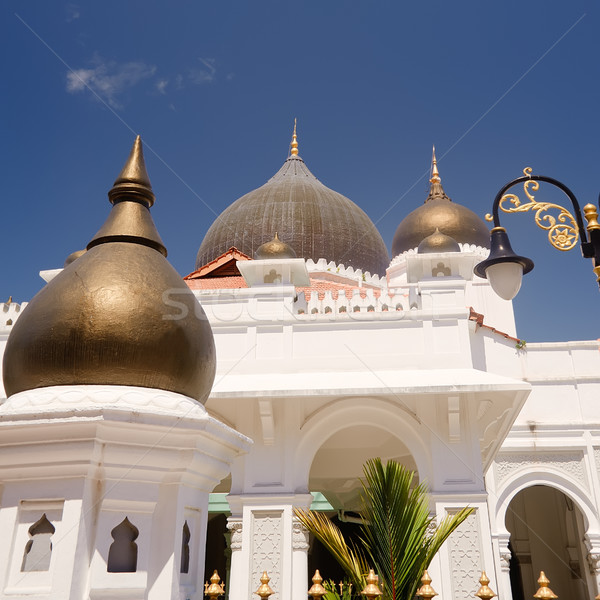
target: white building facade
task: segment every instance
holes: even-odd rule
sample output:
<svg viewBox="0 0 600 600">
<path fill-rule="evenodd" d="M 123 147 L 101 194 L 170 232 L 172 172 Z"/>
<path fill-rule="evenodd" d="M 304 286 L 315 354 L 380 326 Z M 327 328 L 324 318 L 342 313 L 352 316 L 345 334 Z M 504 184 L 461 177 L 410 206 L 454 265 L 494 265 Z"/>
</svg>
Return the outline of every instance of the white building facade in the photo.
<svg viewBox="0 0 600 600">
<path fill-rule="evenodd" d="M 426 215 L 400 225 L 394 244 L 397 253 L 377 276 L 359 267 L 362 261 L 376 267 L 382 258 L 352 232 L 353 206 L 321 190 L 299 157 L 293 140 L 291 155 L 279 174 L 245 201 L 264 205 L 262 232 L 250 228 L 246 212 L 243 235 L 234 232 L 241 218 L 225 214 L 223 230 L 206 234 L 196 271 L 184 279 L 200 305 L 181 304 L 180 291 L 160 290 L 171 320 L 206 315 L 214 336 L 217 370 L 206 406 L 172 389 L 124 383 L 44 385 L 10 394 L 0 409 L 1 529 L 11 541 L 0 549 L 0 598 L 202 598 L 202 581 L 218 568 L 232 600 L 250 599 L 266 569 L 275 600 L 304 599 L 314 567 L 328 578 L 327 565 L 315 564 L 316 544 L 294 518 L 294 507 L 322 509 L 344 523 L 359 509 L 361 467 L 368 458 L 395 459 L 414 470 L 430 489 L 432 514 L 440 518 L 467 505 L 476 509 L 441 549 L 430 570 L 439 597 L 461 600 L 474 596 L 482 569 L 502 599 L 529 597 L 535 592 L 537 574 L 545 570 L 558 597 L 589 598 L 598 595 L 600 567 L 600 355 L 598 341 L 523 345 L 516 332 L 511 302 L 501 300 L 472 268 L 489 254 L 478 223 L 469 228 L 471 214 L 434 219 L 450 206 L 434 162 Z M 312 258 L 292 244 L 301 222 L 315 212 L 304 207 L 304 218 L 289 211 L 281 225 L 270 203 L 281 203 L 281 189 L 289 202 L 339 202 L 341 229 L 333 235 L 358 251 L 331 247 L 339 256 L 319 256 L 317 230 L 300 232 L 318 252 Z M 25 308 L 5 303 L 0 328 L 2 348 Z M 138 547 L 134 570 L 109 554 L 119 537 Z M 277 224 L 281 243 L 268 246 Z M 347 253 L 353 266 L 344 266 L 338 257 Z M 77 258 L 63 273 L 79 270 Z"/>
</svg>

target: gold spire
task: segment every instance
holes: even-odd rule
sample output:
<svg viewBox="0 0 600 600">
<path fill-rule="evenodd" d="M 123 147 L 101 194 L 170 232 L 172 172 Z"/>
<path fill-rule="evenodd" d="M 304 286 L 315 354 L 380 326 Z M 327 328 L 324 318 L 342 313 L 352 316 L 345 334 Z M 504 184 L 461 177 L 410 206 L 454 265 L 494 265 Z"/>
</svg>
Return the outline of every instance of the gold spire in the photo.
<svg viewBox="0 0 600 600">
<path fill-rule="evenodd" d="M 296 130 L 297 128 L 297 120 L 295 117 L 294 122 L 294 126 L 291 145 L 291 153 L 290 151 L 291 156 L 298 156 L 298 146 Z"/>
<path fill-rule="evenodd" d="M 451 200 L 445 193 L 441 184 L 441 178 L 438 170 L 435 150 L 435 146 L 433 146 L 430 182 L 430 190 L 428 196 L 425 201 L 426 203 L 430 200 L 439 200 L 441 199 L 449 201 Z"/>
<path fill-rule="evenodd" d="M 435 153 L 435 146 L 433 146 L 432 155 L 432 161 L 431 174 L 430 183 L 441 183 L 441 180 L 437 166 L 437 161 Z"/>
<path fill-rule="evenodd" d="M 131 150 L 128 160 L 115 181 L 112 188 L 109 192 L 109 199 L 113 204 L 122 197 L 127 196 L 135 196 L 138 201 L 142 201 L 147 207 L 151 207 L 155 199 L 145 164 L 141 139 L 142 138 L 138 135 Z"/>
<path fill-rule="evenodd" d="M 150 213 L 149 209 L 154 203 L 155 198 L 146 169 L 140 136 L 138 134 L 125 165 L 119 174 L 108 194 L 109 199 L 113 206 L 106 221 L 87 246 L 87 250 L 102 243 L 121 241 L 140 243 L 155 249 L 166 257 L 167 250 L 156 228 Z"/>
</svg>

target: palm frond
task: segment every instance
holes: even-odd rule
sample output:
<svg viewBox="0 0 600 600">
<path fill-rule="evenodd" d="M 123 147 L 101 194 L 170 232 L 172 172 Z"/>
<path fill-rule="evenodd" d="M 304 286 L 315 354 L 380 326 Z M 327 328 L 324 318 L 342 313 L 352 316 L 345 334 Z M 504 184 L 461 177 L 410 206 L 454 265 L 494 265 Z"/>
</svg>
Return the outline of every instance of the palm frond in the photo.
<svg viewBox="0 0 600 600">
<path fill-rule="evenodd" d="M 324 513 L 303 510 L 295 508 L 294 513 L 297 518 L 327 549 L 342 568 L 356 589 L 363 589 L 365 584 L 364 575 L 369 571 L 362 551 L 353 544 L 346 541 L 342 532 Z"/>
<path fill-rule="evenodd" d="M 309 529 L 329 551 L 355 586 L 364 586 L 369 566 L 375 569 L 379 576 L 380 586 L 383 592 L 382 600 L 413 600 L 422 574 L 447 538 L 472 512 L 472 508 L 463 508 L 455 514 L 445 517 L 430 535 L 429 529 L 432 523 L 429 513 L 428 490 L 424 484 L 413 485 L 415 473 L 391 459 L 384 465 L 380 458 L 370 460 L 365 463 L 362 500 L 364 504 L 360 538 L 362 549 L 347 543 L 341 531 L 322 513 L 295 510 L 296 517 Z"/>
</svg>

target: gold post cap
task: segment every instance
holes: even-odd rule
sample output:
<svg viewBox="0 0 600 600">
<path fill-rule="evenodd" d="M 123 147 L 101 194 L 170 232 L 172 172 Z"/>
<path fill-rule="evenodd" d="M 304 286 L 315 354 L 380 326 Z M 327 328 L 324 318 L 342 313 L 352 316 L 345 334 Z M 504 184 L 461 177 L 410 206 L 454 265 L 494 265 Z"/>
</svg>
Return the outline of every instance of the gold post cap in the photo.
<svg viewBox="0 0 600 600">
<path fill-rule="evenodd" d="M 429 599 L 434 597 L 438 595 L 432 587 L 431 584 L 432 580 L 427 570 L 424 570 L 423 575 L 421 579 L 421 587 L 417 590 L 416 595 L 424 599 Z"/>
<path fill-rule="evenodd" d="M 260 578 L 261 584 L 255 593 L 262 599 L 268 599 L 274 592 L 268 584 L 270 579 L 265 570 Z"/>
<path fill-rule="evenodd" d="M 294 122 L 294 126 L 291 145 L 291 150 L 290 152 L 291 156 L 298 156 L 298 146 L 296 128 L 297 130 L 297 120 L 295 117 Z"/>
<path fill-rule="evenodd" d="M 533 597 L 538 599 L 547 600 L 551 600 L 559 598 L 549 587 L 550 582 L 543 571 L 541 570 L 539 578 L 537 582 L 540 587 L 539 588 L 536 593 Z"/>
<path fill-rule="evenodd" d="M 588 223 L 587 230 L 590 231 L 600 229 L 600 224 L 598 221 L 598 209 L 595 205 L 590 203 L 591 204 L 586 204 L 583 208 L 584 216 Z"/>
<path fill-rule="evenodd" d="M 320 573 L 317 569 L 312 579 L 313 584 L 308 591 L 308 595 L 317 600 L 323 597 L 327 593 L 326 589 L 322 585 L 323 579 Z"/>
<path fill-rule="evenodd" d="M 220 583 L 220 577 L 218 573 L 216 569 L 210 579 L 210 585 L 206 581 L 204 594 L 209 597 L 210 600 L 216 600 L 220 595 L 224 595 L 225 592 L 223 583 Z"/>
<path fill-rule="evenodd" d="M 362 591 L 361 594 L 365 595 L 368 600 L 373 600 L 378 597 L 382 595 L 382 591 L 380 589 L 378 585 L 378 576 L 375 574 L 373 569 L 370 569 L 369 573 L 366 579 L 367 585 Z"/>
<path fill-rule="evenodd" d="M 482 574 L 479 580 L 481 586 L 475 595 L 482 600 L 490 600 L 498 595 L 487 585 L 490 583 L 490 579 L 487 576 L 485 571 L 482 571 Z"/>
</svg>

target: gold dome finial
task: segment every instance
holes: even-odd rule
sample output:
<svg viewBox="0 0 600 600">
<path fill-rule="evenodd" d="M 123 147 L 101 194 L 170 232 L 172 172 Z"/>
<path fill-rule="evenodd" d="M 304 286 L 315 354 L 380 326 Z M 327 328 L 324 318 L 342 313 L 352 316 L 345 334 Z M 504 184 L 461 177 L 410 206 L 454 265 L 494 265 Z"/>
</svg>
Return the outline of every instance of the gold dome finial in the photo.
<svg viewBox="0 0 600 600">
<path fill-rule="evenodd" d="M 297 128 L 297 120 L 295 117 L 294 122 L 294 126 L 291 145 L 291 153 L 290 151 L 291 156 L 298 156 L 298 146 L 296 130 Z"/>
<path fill-rule="evenodd" d="M 435 146 L 433 146 L 430 182 L 430 190 L 428 196 L 425 201 L 442 199 L 450 201 L 450 199 L 445 193 L 441 183 L 441 178 L 438 170 L 435 150 Z"/>
<path fill-rule="evenodd" d="M 106 221 L 87 246 L 87 250 L 102 243 L 120 241 L 133 241 L 154 248 L 166 257 L 167 251 L 151 217 L 149 209 L 154 203 L 155 198 L 146 169 L 140 136 L 138 134 L 127 160 L 108 194 L 109 199 L 113 207 Z"/>
<path fill-rule="evenodd" d="M 143 153 L 142 142 L 139 134 L 136 138 L 127 161 L 118 176 L 108 194 L 110 202 L 113 204 L 123 197 L 130 196 L 134 196 L 136 200 L 141 201 L 148 207 L 152 206 L 155 199 L 145 164 Z"/>
<path fill-rule="evenodd" d="M 441 179 L 439 173 L 437 165 L 437 161 L 435 151 L 435 146 L 433 146 L 432 155 L 432 159 L 431 174 L 430 183 L 441 183 Z"/>
</svg>

